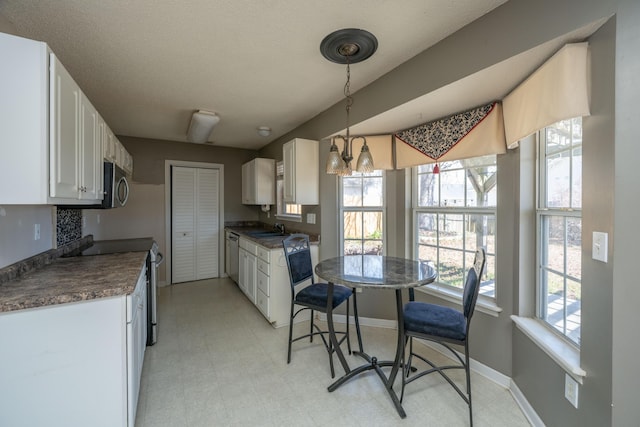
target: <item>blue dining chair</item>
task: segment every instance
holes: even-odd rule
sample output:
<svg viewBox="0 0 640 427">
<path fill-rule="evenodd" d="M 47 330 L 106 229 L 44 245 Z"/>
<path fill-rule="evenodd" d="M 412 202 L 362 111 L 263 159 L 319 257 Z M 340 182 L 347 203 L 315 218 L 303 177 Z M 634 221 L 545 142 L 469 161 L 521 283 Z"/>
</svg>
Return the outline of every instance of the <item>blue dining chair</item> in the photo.
<svg viewBox="0 0 640 427">
<path fill-rule="evenodd" d="M 315 283 L 308 235 L 299 233 L 291 235 L 283 240 L 283 245 L 290 278 L 291 292 L 291 304 L 287 363 L 291 362 L 292 343 L 308 337 L 311 343 L 316 335 L 320 336 L 329 355 L 330 361 L 331 377 L 335 377 L 333 358 L 334 349 L 328 335 L 329 330 L 322 330 L 314 321 L 314 311 L 327 313 L 328 283 Z M 348 300 L 353 294 L 354 298 L 354 313 L 357 317 L 357 311 L 355 299 L 355 294 L 352 289 L 335 283 L 333 293 L 332 304 L 333 310 L 347 300 L 346 315 L 347 313 L 346 331 L 336 331 L 336 335 L 343 335 L 338 341 L 340 345 L 346 339 L 349 353 L 351 354 L 351 346 L 349 336 L 349 307 Z M 310 310 L 310 333 L 293 338 L 293 325 L 295 317 L 302 312 Z M 356 320 L 356 326 L 359 342 L 361 342 L 359 324 Z M 294 306 L 301 306 L 298 310 L 294 312 Z"/>
<path fill-rule="evenodd" d="M 464 287 L 462 302 L 463 311 L 439 305 L 414 301 L 414 292 L 410 292 L 410 300 L 403 308 L 405 345 L 409 342 L 409 358 L 404 364 L 401 397 L 402 402 L 406 385 L 426 375 L 437 372 L 453 387 L 467 404 L 469 408 L 470 425 L 473 426 L 470 370 L 469 365 L 469 329 L 479 292 L 481 278 L 484 272 L 486 252 L 481 248 L 476 251 L 473 267 L 469 269 Z M 442 345 L 455 357 L 454 364 L 439 366 L 418 353 L 414 352 L 413 343 L 414 338 L 430 341 Z M 445 372 L 452 369 L 464 369 L 466 378 L 466 392 L 465 394 Z M 412 365 L 414 357 L 419 359 L 429 365 L 429 369 L 413 374 L 416 369 Z M 452 348 L 450 344 L 464 346 L 464 359 Z M 406 354 L 403 348 L 403 361 Z M 456 358 L 459 363 L 455 363 Z"/>
</svg>

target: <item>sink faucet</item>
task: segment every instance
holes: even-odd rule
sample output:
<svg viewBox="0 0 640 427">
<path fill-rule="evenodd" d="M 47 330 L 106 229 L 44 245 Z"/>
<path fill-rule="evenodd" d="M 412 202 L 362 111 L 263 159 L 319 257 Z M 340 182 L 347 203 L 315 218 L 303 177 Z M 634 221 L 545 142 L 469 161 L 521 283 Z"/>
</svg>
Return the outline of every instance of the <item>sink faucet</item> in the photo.
<svg viewBox="0 0 640 427">
<path fill-rule="evenodd" d="M 273 227 L 283 235 L 285 234 L 285 225 L 282 223 L 275 223 Z"/>
</svg>

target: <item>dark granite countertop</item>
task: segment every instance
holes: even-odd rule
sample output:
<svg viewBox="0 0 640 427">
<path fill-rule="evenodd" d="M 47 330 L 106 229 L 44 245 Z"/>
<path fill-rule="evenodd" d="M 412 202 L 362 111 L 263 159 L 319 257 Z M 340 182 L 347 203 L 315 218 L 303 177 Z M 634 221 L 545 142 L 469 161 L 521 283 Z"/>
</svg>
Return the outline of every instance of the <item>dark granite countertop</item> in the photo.
<svg viewBox="0 0 640 427">
<path fill-rule="evenodd" d="M 23 309 L 34 308 L 66 303 L 131 294 L 134 290 L 138 277 L 145 263 L 148 252 L 129 252 L 124 253 L 90 256 L 82 256 L 67 258 L 57 258 L 49 264 L 15 279 L 0 284 L 0 312 L 9 312 Z"/>
<path fill-rule="evenodd" d="M 284 238 L 288 237 L 291 233 L 295 233 L 296 231 L 287 232 L 285 235 L 280 235 L 264 237 L 258 237 L 250 235 L 249 233 L 263 231 L 272 231 L 272 230 L 263 226 L 255 225 L 257 226 L 226 226 L 224 230 L 232 231 L 247 239 L 251 240 L 264 247 L 271 249 L 275 249 L 282 248 L 282 242 Z M 309 235 L 310 244 L 315 245 L 319 245 L 319 235 L 314 234 L 304 233 Z"/>
</svg>

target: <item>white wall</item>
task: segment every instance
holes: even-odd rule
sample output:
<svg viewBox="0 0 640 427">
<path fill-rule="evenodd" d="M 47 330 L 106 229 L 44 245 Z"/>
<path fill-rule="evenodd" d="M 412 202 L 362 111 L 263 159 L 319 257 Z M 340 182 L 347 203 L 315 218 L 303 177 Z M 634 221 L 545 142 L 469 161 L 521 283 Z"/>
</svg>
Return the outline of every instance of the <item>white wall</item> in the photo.
<svg viewBox="0 0 640 427">
<path fill-rule="evenodd" d="M 0 206 L 0 269 L 21 260 L 53 248 L 55 240 L 55 208 L 48 206 Z M 40 240 L 34 240 L 34 230 L 35 224 L 40 224 Z"/>
</svg>

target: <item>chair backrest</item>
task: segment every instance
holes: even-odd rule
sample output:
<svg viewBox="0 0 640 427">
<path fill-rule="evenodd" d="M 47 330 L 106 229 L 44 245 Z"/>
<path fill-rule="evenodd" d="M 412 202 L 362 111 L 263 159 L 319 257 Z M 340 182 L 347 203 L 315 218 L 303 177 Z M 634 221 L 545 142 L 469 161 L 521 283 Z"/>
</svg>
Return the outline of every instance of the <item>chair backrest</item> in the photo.
<svg viewBox="0 0 640 427">
<path fill-rule="evenodd" d="M 484 271 L 486 259 L 486 253 L 483 247 L 476 250 L 473 268 L 469 269 L 463 292 L 463 314 L 467 320 L 467 324 L 469 324 L 470 320 L 473 315 L 480 288 L 480 285 Z"/>
<path fill-rule="evenodd" d="M 290 281 L 292 288 L 301 283 L 307 281 L 310 277 L 313 283 L 313 268 L 310 249 L 309 238 L 307 234 L 293 234 L 283 240 L 283 245 L 289 273 Z"/>
</svg>

